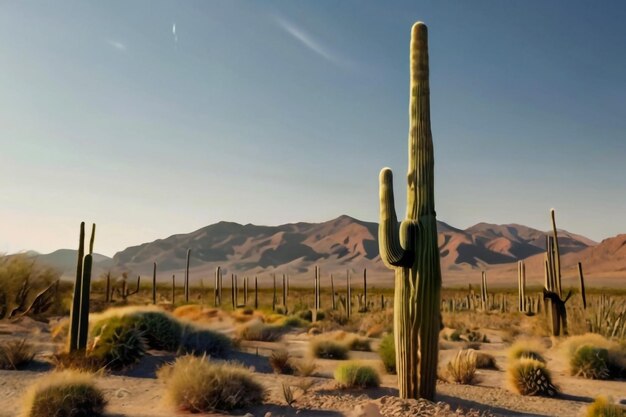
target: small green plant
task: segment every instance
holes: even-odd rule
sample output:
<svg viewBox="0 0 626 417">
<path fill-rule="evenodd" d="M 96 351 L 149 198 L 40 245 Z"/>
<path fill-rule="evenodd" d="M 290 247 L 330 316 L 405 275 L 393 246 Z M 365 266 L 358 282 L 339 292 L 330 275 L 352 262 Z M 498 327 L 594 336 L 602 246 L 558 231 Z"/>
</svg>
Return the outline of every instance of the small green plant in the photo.
<svg viewBox="0 0 626 417">
<path fill-rule="evenodd" d="M 282 374 L 291 374 L 295 371 L 291 363 L 291 357 L 289 353 L 286 349 L 278 349 L 273 351 L 269 358 L 270 367 L 271 366 L 275 373 Z"/>
<path fill-rule="evenodd" d="M 193 325 L 189 325 L 184 328 L 180 345 L 180 353 L 199 355 L 206 355 L 211 357 L 226 358 L 232 347 L 232 342 L 226 335 L 207 329 L 200 328 Z"/>
<path fill-rule="evenodd" d="M 11 341 L 0 344 L 0 369 L 13 370 L 21 369 L 29 364 L 34 359 L 35 355 L 32 345 L 28 343 L 24 339 L 19 341 Z"/>
<path fill-rule="evenodd" d="M 24 405 L 23 416 L 28 417 L 97 417 L 102 415 L 106 402 L 102 393 L 96 386 L 91 375 L 74 371 L 64 371 L 48 374 L 37 381 L 27 394 Z"/>
<path fill-rule="evenodd" d="M 334 376 L 340 388 L 363 388 L 378 387 L 380 384 L 380 377 L 374 368 L 354 362 L 350 362 L 339 365 L 334 372 Z"/>
<path fill-rule="evenodd" d="M 450 381 L 460 384 L 470 384 L 474 381 L 477 367 L 476 364 L 476 355 L 474 350 L 460 350 L 454 358 L 449 361 L 446 368 Z"/>
<path fill-rule="evenodd" d="M 578 348 L 570 358 L 570 370 L 572 375 L 590 379 L 609 379 L 609 369 L 607 364 L 609 360 L 608 354 L 608 350 L 603 348 L 595 347 L 591 345 L 583 345 L 578 347 Z"/>
<path fill-rule="evenodd" d="M 382 339 L 378 351 L 379 355 L 387 372 L 392 374 L 396 374 L 396 357 L 394 337 L 393 334 L 386 334 Z"/>
<path fill-rule="evenodd" d="M 522 357 L 512 362 L 507 371 L 509 384 L 512 390 L 522 395 L 528 395 L 532 396 L 536 395 L 553 397 L 557 395 L 558 391 L 551 381 L 551 376 L 544 363 L 538 360 L 526 357 Z"/>
<path fill-rule="evenodd" d="M 314 357 L 319 358 L 326 359 L 343 360 L 348 358 L 348 353 L 349 351 L 346 345 L 335 341 L 321 338 L 311 340 L 311 351 Z"/>
<path fill-rule="evenodd" d="M 253 374 L 242 366 L 229 363 L 218 363 L 209 361 L 206 357 L 187 356 L 178 357 L 175 362 L 160 369 L 157 377 L 165 382 L 166 390 L 166 397 L 171 404 L 181 410 L 194 413 L 214 411 L 227 411 L 259 404 L 263 401 L 266 392 L 262 385 L 257 382 Z"/>
<path fill-rule="evenodd" d="M 595 399 L 595 401 L 586 408 L 585 417 L 626 417 L 626 409 L 620 405 L 612 403 L 611 399 L 603 396 L 600 396 Z"/>
</svg>

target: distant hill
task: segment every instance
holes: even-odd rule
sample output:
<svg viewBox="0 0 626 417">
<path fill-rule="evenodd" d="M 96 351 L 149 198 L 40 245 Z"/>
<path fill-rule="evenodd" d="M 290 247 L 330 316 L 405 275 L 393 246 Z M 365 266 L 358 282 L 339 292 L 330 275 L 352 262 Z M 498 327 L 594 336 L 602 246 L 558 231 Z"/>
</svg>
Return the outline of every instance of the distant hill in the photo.
<svg viewBox="0 0 626 417">
<path fill-rule="evenodd" d="M 76 272 L 77 254 L 77 250 L 67 249 L 60 249 L 48 254 L 41 254 L 31 251 L 27 253 L 27 254 L 35 259 L 39 263 L 43 265 L 48 265 L 56 269 L 61 272 L 63 276 L 74 276 Z M 104 255 L 94 253 L 93 256 L 94 268 L 94 272 L 99 272 L 106 269 L 112 268 L 114 265 L 113 259 Z"/>
<path fill-rule="evenodd" d="M 374 277 L 380 274 L 389 277 L 389 272 L 381 262 L 378 250 L 378 223 L 362 221 L 345 215 L 323 223 L 296 223 L 274 226 L 243 225 L 230 222 L 220 222 L 186 234 L 179 234 L 128 248 L 115 254 L 113 260 L 117 268 L 127 269 L 143 274 L 151 273 L 152 263 L 157 261 L 159 273 L 181 273 L 185 267 L 187 248 L 191 249 L 190 263 L 193 277 L 212 278 L 215 267 L 220 266 L 225 274 L 234 273 L 241 275 L 276 273 L 286 273 L 295 275 L 311 273 L 315 265 L 320 265 L 323 271 L 341 273 L 347 269 L 358 271 L 366 267 Z M 500 225 L 480 223 L 465 230 L 458 229 L 443 222 L 438 222 L 439 241 L 444 279 L 448 273 L 471 273 L 491 266 L 504 265 L 541 253 L 544 249 L 546 232 L 516 224 Z M 562 254 L 574 253 L 592 247 L 596 243 L 589 239 L 566 231 L 559 231 Z"/>
</svg>

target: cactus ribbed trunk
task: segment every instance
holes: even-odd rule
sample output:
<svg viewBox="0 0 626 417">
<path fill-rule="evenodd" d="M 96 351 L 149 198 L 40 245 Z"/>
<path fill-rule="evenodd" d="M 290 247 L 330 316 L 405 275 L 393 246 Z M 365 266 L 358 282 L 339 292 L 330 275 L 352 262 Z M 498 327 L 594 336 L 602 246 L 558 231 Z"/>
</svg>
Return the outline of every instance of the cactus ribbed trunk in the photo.
<svg viewBox="0 0 626 417">
<path fill-rule="evenodd" d="M 78 339 L 77 344 L 77 349 L 80 351 L 84 351 L 87 345 L 89 325 L 88 323 L 89 319 L 89 303 L 91 279 L 92 261 L 92 254 L 87 254 L 84 259 L 81 289 L 80 318 Z M 91 247 L 94 245 L 91 242 Z"/>
<path fill-rule="evenodd" d="M 81 222 L 80 226 L 79 245 L 77 258 L 77 267 L 74 287 L 70 323 L 69 344 L 68 348 L 70 352 L 77 349 L 80 318 L 80 313 L 81 291 L 83 268 L 84 249 L 85 227 L 85 223 Z"/>
<path fill-rule="evenodd" d="M 419 21 L 412 28 L 410 52 L 410 96 L 409 158 L 406 218 L 398 229 L 393 197 L 392 172 L 387 167 L 380 172 L 380 212 L 379 241 L 381 257 L 386 265 L 395 270 L 394 327 L 399 392 L 400 398 L 417 398 L 434 399 L 437 376 L 438 350 L 438 336 L 440 331 L 441 275 L 437 233 L 436 215 L 434 205 L 434 162 L 432 137 L 430 124 L 428 51 L 427 42 L 427 27 Z"/>
</svg>

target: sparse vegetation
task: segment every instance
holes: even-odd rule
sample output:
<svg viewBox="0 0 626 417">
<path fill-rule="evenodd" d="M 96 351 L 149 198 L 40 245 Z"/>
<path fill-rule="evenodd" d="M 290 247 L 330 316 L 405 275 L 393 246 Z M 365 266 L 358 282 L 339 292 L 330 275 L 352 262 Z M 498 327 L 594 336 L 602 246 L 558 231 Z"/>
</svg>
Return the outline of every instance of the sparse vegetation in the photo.
<svg viewBox="0 0 626 417">
<path fill-rule="evenodd" d="M 255 341 L 261 341 L 272 342 L 280 339 L 286 330 L 286 327 L 276 324 L 267 324 L 260 321 L 252 321 L 239 328 L 238 333 L 239 337 L 244 340 Z"/>
<path fill-rule="evenodd" d="M 29 364 L 34 359 L 35 355 L 32 345 L 24 339 L 19 341 L 9 341 L 0 344 L 0 369 L 13 370 L 21 369 Z"/>
<path fill-rule="evenodd" d="M 520 359 L 512 361 L 508 368 L 507 373 L 509 385 L 512 390 L 522 395 L 536 395 L 553 397 L 557 395 L 558 391 L 556 387 L 552 382 L 550 373 L 546 367 L 544 362 L 531 358 L 523 356 Z"/>
<path fill-rule="evenodd" d="M 218 363 L 210 361 L 205 357 L 188 356 L 178 357 L 173 364 L 165 366 L 159 370 L 158 377 L 165 382 L 167 400 L 178 409 L 195 413 L 213 411 L 227 411 L 261 403 L 265 396 L 265 390 L 262 385 L 258 383 L 251 372 L 239 365 L 228 363 Z"/>
<path fill-rule="evenodd" d="M 476 368 L 481 369 L 498 369 L 495 357 L 493 355 L 486 353 L 477 351 L 475 352 L 476 362 Z"/>
<path fill-rule="evenodd" d="M 291 374 L 295 371 L 291 363 L 291 357 L 289 353 L 286 349 L 278 349 L 271 352 L 269 359 L 270 366 L 271 366 L 275 373 L 284 374 Z"/>
<path fill-rule="evenodd" d="M 453 359 L 449 361 L 446 368 L 448 377 L 450 381 L 460 384 L 470 384 L 474 381 L 477 367 L 476 362 L 476 355 L 474 350 L 460 350 Z"/>
<path fill-rule="evenodd" d="M 313 375 L 317 369 L 317 365 L 314 360 L 306 360 L 302 359 L 302 360 L 293 361 L 292 365 L 294 368 L 296 375 L 303 377 L 307 377 Z"/>
<path fill-rule="evenodd" d="M 145 353 L 147 348 L 143 334 L 136 326 L 136 321 L 131 317 L 126 316 L 120 317 L 114 316 L 101 323 L 95 328 L 91 345 L 89 351 L 89 355 L 95 358 L 105 367 L 112 369 L 117 369 L 124 368 L 137 362 Z"/>
<path fill-rule="evenodd" d="M 64 371 L 49 374 L 38 380 L 28 392 L 25 399 L 23 413 L 24 417 L 97 417 L 102 415 L 106 402 L 102 393 L 96 386 L 92 376 L 88 374 L 74 371 Z"/>
<path fill-rule="evenodd" d="M 363 365 L 357 362 L 350 362 L 339 365 L 334 372 L 334 376 L 340 388 L 363 388 L 378 387 L 380 384 L 380 378 L 375 369 L 369 366 Z"/>
<path fill-rule="evenodd" d="M 366 338 L 357 337 L 353 337 L 348 343 L 348 347 L 350 350 L 357 351 L 362 351 L 367 352 L 371 351 L 371 345 L 370 341 Z"/>
<path fill-rule="evenodd" d="M 523 358 L 527 358 L 535 360 L 544 363 L 546 362 L 541 353 L 546 349 L 538 341 L 526 339 L 522 339 L 517 341 L 509 348 L 508 353 L 509 360 L 513 361 L 519 359 Z"/>
</svg>

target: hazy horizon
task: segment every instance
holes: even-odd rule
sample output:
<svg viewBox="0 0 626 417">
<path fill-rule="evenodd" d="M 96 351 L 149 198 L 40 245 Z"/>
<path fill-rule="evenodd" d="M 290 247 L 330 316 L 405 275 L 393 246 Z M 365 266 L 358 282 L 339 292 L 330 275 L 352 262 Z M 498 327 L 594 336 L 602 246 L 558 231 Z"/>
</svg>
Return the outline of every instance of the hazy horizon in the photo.
<svg viewBox="0 0 626 417">
<path fill-rule="evenodd" d="M 549 229 L 549 208 L 556 207 L 558 227 L 599 241 L 626 231 L 624 180 L 626 176 L 626 92 L 625 73 L 626 5 L 618 1 L 602 2 L 601 7 L 582 1 L 541 3 L 461 2 L 380 2 L 349 0 L 340 2 L 232 1 L 190 2 L 0 2 L 0 56 L 4 57 L 0 73 L 0 252 L 35 250 L 41 253 L 77 246 L 79 222 L 98 224 L 95 251 L 109 256 L 125 247 L 194 230 L 219 221 L 273 225 L 299 221 L 320 222 L 345 214 L 365 221 L 378 221 L 378 172 L 385 166 L 393 167 L 398 217 L 404 216 L 408 105 L 408 44 L 411 24 L 420 19 L 429 26 L 432 125 L 435 150 L 435 191 L 438 220 L 463 229 L 480 222 L 521 224 L 541 230 Z"/>
</svg>

